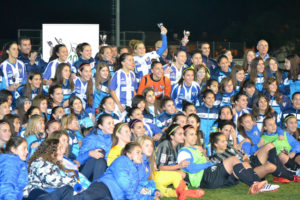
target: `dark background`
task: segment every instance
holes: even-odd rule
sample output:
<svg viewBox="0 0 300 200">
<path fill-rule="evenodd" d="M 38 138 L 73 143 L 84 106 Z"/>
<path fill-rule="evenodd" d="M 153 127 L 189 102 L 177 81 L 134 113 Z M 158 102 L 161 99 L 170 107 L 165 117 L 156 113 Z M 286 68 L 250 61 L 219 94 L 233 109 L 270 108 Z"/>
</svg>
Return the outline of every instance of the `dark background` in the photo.
<svg viewBox="0 0 300 200">
<path fill-rule="evenodd" d="M 288 43 L 299 43 L 298 39 L 300 35 L 300 1 L 294 0 L 254 0 L 250 1 L 240 0 L 121 0 L 121 31 L 159 31 L 155 24 L 162 21 L 169 30 L 168 38 L 171 42 L 173 33 L 179 33 L 180 38 L 182 35 L 182 30 L 186 29 L 192 32 L 190 41 L 217 41 L 244 42 L 249 47 L 254 47 L 259 39 L 263 38 L 269 41 L 271 51 Z M 112 0 L 38 0 L 34 1 L 30 0 L 25 1 L 17 0 L 3 0 L 0 5 L 1 17 L 0 41 L 17 40 L 17 30 L 21 28 L 30 29 L 41 29 L 43 23 L 99 23 L 101 31 L 105 30 L 111 33 L 112 11 Z M 298 47 L 293 51 L 298 51 Z"/>
</svg>

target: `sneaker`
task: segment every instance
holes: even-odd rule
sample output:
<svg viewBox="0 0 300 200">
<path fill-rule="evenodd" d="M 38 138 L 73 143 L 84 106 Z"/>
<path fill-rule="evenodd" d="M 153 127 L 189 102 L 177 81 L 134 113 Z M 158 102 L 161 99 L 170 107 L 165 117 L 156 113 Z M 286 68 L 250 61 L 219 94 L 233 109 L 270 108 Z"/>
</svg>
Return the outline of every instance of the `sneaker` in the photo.
<svg viewBox="0 0 300 200">
<path fill-rule="evenodd" d="M 259 190 L 259 193 L 264 192 L 273 192 L 277 191 L 280 187 L 281 186 L 277 185 L 266 184 L 263 188 Z"/>
<path fill-rule="evenodd" d="M 179 200 L 186 200 L 186 198 L 198 198 L 202 197 L 205 193 L 206 192 L 202 189 L 193 189 L 195 190 L 188 189 L 190 190 L 185 190 L 184 192 L 180 194 Z"/>
<path fill-rule="evenodd" d="M 267 181 L 261 181 L 259 182 L 254 182 L 250 188 L 249 187 L 249 192 L 253 194 L 257 194 L 267 183 Z"/>
<path fill-rule="evenodd" d="M 293 182 L 285 178 L 279 177 L 273 177 L 273 182 L 278 183 L 288 183 Z"/>
</svg>

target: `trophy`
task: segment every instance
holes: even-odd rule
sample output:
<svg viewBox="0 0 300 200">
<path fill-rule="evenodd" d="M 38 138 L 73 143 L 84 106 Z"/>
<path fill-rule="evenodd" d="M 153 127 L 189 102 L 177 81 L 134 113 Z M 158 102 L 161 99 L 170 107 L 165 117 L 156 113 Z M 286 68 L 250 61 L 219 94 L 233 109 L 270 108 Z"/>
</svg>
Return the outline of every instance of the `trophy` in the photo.
<svg viewBox="0 0 300 200">
<path fill-rule="evenodd" d="M 100 39 L 102 42 L 102 46 L 108 46 L 108 44 L 106 44 L 107 36 L 106 34 L 100 34 Z"/>
<path fill-rule="evenodd" d="M 162 24 L 164 23 L 158 23 L 157 25 L 160 29 L 161 30 L 164 25 Z M 165 31 L 161 31 L 161 34 L 164 35 L 167 33 Z"/>
<path fill-rule="evenodd" d="M 190 31 L 186 30 L 183 31 L 184 38 L 183 39 L 186 44 L 189 42 L 188 38 L 190 35 Z"/>
</svg>

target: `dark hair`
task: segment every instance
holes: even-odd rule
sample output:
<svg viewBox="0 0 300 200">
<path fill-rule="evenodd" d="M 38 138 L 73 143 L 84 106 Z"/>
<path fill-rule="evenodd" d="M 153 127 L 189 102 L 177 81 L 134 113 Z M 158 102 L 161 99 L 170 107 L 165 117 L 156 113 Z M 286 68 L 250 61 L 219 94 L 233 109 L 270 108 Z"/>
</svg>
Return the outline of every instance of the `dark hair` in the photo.
<svg viewBox="0 0 300 200">
<path fill-rule="evenodd" d="M 69 64 L 65 63 L 61 63 L 57 66 L 56 70 L 52 85 L 64 85 L 64 79 L 62 74 L 62 70 L 63 71 L 65 67 L 69 67 L 71 73 L 71 68 Z M 70 74 L 69 80 L 68 78 L 68 83 L 72 92 L 74 89 L 74 83 L 72 78 Z"/>
<path fill-rule="evenodd" d="M 17 46 L 17 42 L 13 41 L 9 42 L 5 44 L 4 44 L 2 52 L 2 55 L 0 59 L 0 64 L 5 61 L 5 60 L 9 58 L 9 56 L 7 52 L 13 44 L 16 44 Z"/>
<path fill-rule="evenodd" d="M 184 52 L 185 54 L 186 55 L 187 55 L 186 51 L 185 51 L 181 49 L 177 49 L 174 54 L 173 59 L 173 61 L 177 61 L 175 60 L 175 56 L 176 58 L 180 52 Z"/>
<path fill-rule="evenodd" d="M 206 98 L 208 94 L 213 94 L 214 98 L 215 97 L 215 93 L 211 90 L 209 89 L 207 89 L 203 91 L 202 94 L 203 99 L 205 99 Z"/>
<path fill-rule="evenodd" d="M 190 106 L 195 106 L 193 104 L 186 100 L 183 100 L 182 103 L 182 111 L 186 112 L 187 108 Z"/>
<path fill-rule="evenodd" d="M 225 85 L 229 83 L 231 80 L 233 84 L 233 81 L 231 77 L 224 77 L 221 81 L 219 88 L 219 92 L 222 94 L 224 94 L 226 92 L 225 89 Z M 234 91 L 234 88 L 233 89 Z"/>
<path fill-rule="evenodd" d="M 179 127 L 180 129 L 180 125 L 175 123 L 173 124 L 172 124 L 165 130 L 165 134 L 163 136 L 162 140 L 167 140 L 171 141 L 171 137 L 170 136 L 175 134 L 178 129 Z"/>
<path fill-rule="evenodd" d="M 39 158 L 41 157 L 44 161 L 47 161 L 57 165 L 61 170 L 65 170 L 64 169 L 61 162 L 57 161 L 56 160 L 57 152 L 59 144 L 59 140 L 57 139 L 45 139 L 47 140 L 43 141 L 34 153 L 30 158 L 28 162 L 28 172 L 30 172 L 30 168 L 32 163 L 33 162 Z"/>
<path fill-rule="evenodd" d="M 6 145 L 5 149 L 0 148 L 0 154 L 1 152 L 4 153 L 12 153 L 11 150 L 11 148 L 16 148 L 24 142 L 28 143 L 27 142 L 26 139 L 22 137 L 18 136 L 12 136 L 6 144 Z"/>
<path fill-rule="evenodd" d="M 144 96 L 146 103 L 145 111 L 146 110 L 149 114 L 149 112 L 148 105 L 149 107 L 147 100 L 146 102 L 146 97 L 149 91 L 152 91 L 155 96 L 155 94 L 154 89 L 150 87 L 146 88 L 145 88 L 142 93 L 143 97 Z M 160 101 L 159 100 L 155 98 L 154 107 L 154 112 L 155 116 L 158 116 L 161 111 L 160 105 Z"/>
<path fill-rule="evenodd" d="M 268 77 L 264 82 L 264 90 L 268 92 L 271 96 L 270 92 L 269 85 L 273 83 L 274 82 L 276 82 L 277 86 L 277 89 L 274 95 L 276 102 L 280 105 L 282 102 L 282 98 L 279 91 L 279 85 L 277 81 L 277 80 L 272 77 Z"/>
<path fill-rule="evenodd" d="M 200 54 L 202 57 L 202 51 L 200 49 L 196 49 L 191 52 L 191 57 L 192 57 L 196 54 Z"/>
<path fill-rule="evenodd" d="M 190 67 L 183 69 L 181 78 L 180 79 L 178 82 L 178 85 L 182 86 L 183 85 L 184 77 L 187 71 L 192 71 L 193 73 L 194 79 L 195 81 L 195 73 L 194 68 Z"/>
<path fill-rule="evenodd" d="M 100 116 L 97 121 L 97 128 L 99 124 L 100 125 L 104 125 L 103 124 L 106 118 L 111 117 L 109 118 L 114 118 L 109 114 L 103 113 L 105 114 L 100 115 Z"/>
<path fill-rule="evenodd" d="M 296 132 L 292 133 L 289 133 L 294 136 L 297 141 L 299 141 L 300 137 L 300 133 L 298 128 L 297 127 Z M 295 115 L 291 114 L 288 114 L 284 119 L 285 124 L 287 123 L 288 120 L 292 118 L 295 118 L 297 120 Z M 288 127 L 285 125 L 285 127 L 286 128 Z"/>
<path fill-rule="evenodd" d="M 31 41 L 31 39 L 29 37 L 25 36 L 21 36 L 18 40 L 18 45 L 22 45 L 21 44 L 23 40 L 27 40 Z"/>
<path fill-rule="evenodd" d="M 219 82 L 215 79 L 210 79 L 206 82 L 208 83 L 206 84 L 204 89 L 202 90 L 204 91 L 208 89 L 208 87 L 212 87 L 211 86 L 214 82 L 218 83 L 219 86 Z"/>
<path fill-rule="evenodd" d="M 51 85 L 48 91 L 48 103 L 50 106 L 51 108 L 53 103 L 54 103 L 52 98 L 51 95 L 53 95 L 56 89 L 60 88 L 61 90 L 62 88 L 62 86 L 60 85 Z"/>
<path fill-rule="evenodd" d="M 255 82 L 249 79 L 245 80 L 245 82 L 243 84 L 241 89 L 239 90 L 241 91 L 245 90 L 243 89 L 254 87 L 255 89 Z"/>
<path fill-rule="evenodd" d="M 250 66 L 251 68 L 250 76 L 250 80 L 251 80 L 255 83 L 256 83 L 256 79 L 258 74 L 257 67 L 259 63 L 259 61 L 263 61 L 264 62 L 262 58 L 261 57 L 257 57 L 252 60 L 254 61 L 252 61 Z M 265 78 L 267 77 L 266 73 L 266 69 L 265 68 L 263 74 Z"/>
<path fill-rule="evenodd" d="M 60 108 L 64 109 L 63 108 L 62 106 L 55 106 L 57 107 L 53 107 L 51 111 L 51 115 L 50 120 L 56 120 L 53 115 L 53 113 L 54 115 L 59 108 Z"/>
<path fill-rule="evenodd" d="M 106 92 L 108 91 L 102 91 L 102 85 L 103 81 L 100 76 L 100 72 L 103 68 L 107 68 L 108 70 L 108 84 L 109 86 L 111 77 L 110 73 L 110 70 L 108 64 L 104 62 L 100 62 L 96 67 L 95 81 L 95 85 L 96 89 L 101 91 L 102 92 L 108 93 Z M 104 82 L 106 82 L 105 80 Z"/>
<path fill-rule="evenodd" d="M 139 119 L 132 119 L 134 120 L 130 120 L 130 123 L 129 121 L 128 125 L 130 129 L 134 128 L 135 124 L 139 122 L 144 122 Z"/>
<path fill-rule="evenodd" d="M 50 120 L 47 122 L 45 126 L 45 130 L 50 129 L 48 128 L 52 125 L 50 124 L 57 123 L 61 123 L 55 119 L 51 119 L 53 120 Z"/>
<path fill-rule="evenodd" d="M 219 122 L 221 123 L 218 124 L 218 128 L 219 130 L 223 129 L 226 125 L 228 125 L 232 126 L 235 130 L 236 126 L 233 121 L 229 120 L 223 120 Z"/>
<path fill-rule="evenodd" d="M 235 102 L 238 101 L 239 101 L 242 96 L 246 96 L 247 99 L 247 95 L 241 92 L 240 92 L 238 93 L 232 97 L 232 105 L 233 103 L 236 107 Z"/>
<path fill-rule="evenodd" d="M 153 60 L 151 64 L 151 69 L 153 69 L 157 64 L 161 64 L 162 65 L 159 61 L 155 60 Z"/>
<path fill-rule="evenodd" d="M 174 102 L 173 99 L 167 96 L 163 96 L 163 98 L 161 100 L 160 107 L 163 108 L 164 108 L 168 101 L 170 101 Z"/>
<path fill-rule="evenodd" d="M 209 140 L 211 144 L 211 152 L 213 155 L 213 151 L 215 147 L 216 149 L 215 144 L 216 143 L 219 141 L 219 136 L 224 135 L 222 132 L 213 132 L 215 133 L 211 133 L 210 136 Z"/>
<path fill-rule="evenodd" d="M 104 105 L 107 101 L 107 100 L 111 98 L 112 99 L 114 99 L 110 96 L 105 96 L 101 101 L 100 105 L 99 103 L 98 112 L 100 113 L 104 111 L 105 110 L 103 106 L 104 106 Z"/>
<path fill-rule="evenodd" d="M 1 105 L 8 102 L 8 101 L 4 99 L 0 99 L 0 105 Z"/>
<path fill-rule="evenodd" d="M 276 124 L 276 122 L 273 116 L 266 116 L 263 121 L 262 127 L 260 131 L 261 131 L 261 137 L 263 135 L 265 131 L 264 132 L 264 127 L 265 127 L 268 120 L 273 119 L 275 122 Z"/>
<path fill-rule="evenodd" d="M 129 142 L 129 144 L 128 142 L 122 150 L 121 155 L 126 155 L 127 157 L 127 154 L 132 152 L 135 147 L 142 147 L 136 142 Z"/>
<path fill-rule="evenodd" d="M 274 112 L 274 111 L 270 105 L 269 106 L 269 101 L 267 97 L 265 97 L 267 96 L 261 93 L 260 93 L 256 96 L 255 97 L 253 101 L 252 114 L 252 115 L 255 121 L 257 121 L 259 118 L 259 113 L 260 115 L 259 108 L 259 101 L 262 97 L 263 98 L 266 100 L 267 104 L 267 109 L 266 109 L 264 114 L 266 117 L 269 116 L 273 116 Z"/>
<path fill-rule="evenodd" d="M 28 76 L 24 90 L 24 96 L 25 96 L 29 99 L 31 100 L 32 98 L 32 88 L 30 82 L 29 84 L 29 80 L 32 81 L 35 76 L 39 75 L 41 78 L 42 80 L 42 76 L 41 73 L 35 70 L 31 71 L 30 71 Z M 42 95 L 43 91 L 43 86 L 42 81 L 40 87 L 36 90 L 38 90 L 37 95 Z"/>
<path fill-rule="evenodd" d="M 230 106 L 228 105 L 224 105 L 226 106 L 222 106 L 219 110 L 218 116 L 217 120 L 212 124 L 215 125 L 220 123 L 224 120 L 220 119 L 221 114 L 224 108 L 225 109 L 229 109 L 231 113 L 232 117 L 231 121 L 233 122 L 233 112 Z"/>
<path fill-rule="evenodd" d="M 98 60 L 105 60 L 105 58 L 103 56 L 106 49 L 110 49 L 111 51 L 111 46 L 102 46 L 99 50 L 98 56 Z"/>
<path fill-rule="evenodd" d="M 80 51 L 81 52 L 82 52 L 86 46 L 90 46 L 88 43 L 85 42 L 78 44 L 76 48 L 76 53 L 79 58 L 81 55 Z"/>
<path fill-rule="evenodd" d="M 12 93 L 8 90 L 4 89 L 0 91 L 0 100 L 3 100 L 8 101 L 8 97 L 10 96 L 13 97 Z"/>
<path fill-rule="evenodd" d="M 265 64 L 266 66 L 266 70 L 267 70 L 271 73 L 272 73 L 270 67 L 270 61 L 273 60 L 276 62 L 277 66 L 277 71 L 274 73 L 276 74 L 275 77 L 276 79 L 275 80 L 277 81 L 277 85 L 279 85 L 282 81 L 282 74 L 279 68 L 279 64 L 278 60 L 274 57 L 270 57 L 266 60 Z"/>
<path fill-rule="evenodd" d="M 71 96 L 69 100 L 69 104 L 70 112 L 73 114 L 75 114 L 73 106 L 73 104 L 75 101 L 76 100 L 80 100 L 81 104 L 82 104 L 82 100 L 77 96 Z M 82 108 L 82 109 L 80 114 L 84 112 L 84 109 L 82 105 Z"/>
<path fill-rule="evenodd" d="M 240 65 L 235 65 L 232 67 L 231 76 L 233 83 L 235 89 L 237 85 L 237 83 L 236 74 L 241 71 L 244 71 L 245 72 L 244 68 Z M 244 79 L 242 83 L 239 84 L 242 85 L 245 80 L 245 76 Z"/>
<path fill-rule="evenodd" d="M 9 124 L 11 131 L 12 135 L 15 135 L 19 132 L 15 132 L 14 120 L 16 119 L 20 119 L 20 117 L 16 115 L 12 114 L 8 114 L 4 116 L 3 120 L 7 122 Z"/>
<path fill-rule="evenodd" d="M 173 115 L 172 119 L 172 123 L 178 124 L 177 123 L 177 121 L 180 116 L 187 118 L 186 117 L 185 115 L 181 113 L 176 113 L 178 114 Z"/>
<path fill-rule="evenodd" d="M 40 111 L 40 108 L 35 106 L 31 106 L 27 111 L 24 116 L 23 123 L 24 124 L 26 124 L 29 120 L 32 114 L 32 113 L 35 109 L 39 109 Z"/>
<path fill-rule="evenodd" d="M 293 92 L 292 99 L 292 101 L 295 97 L 295 96 L 300 94 L 300 92 L 295 92 L 294 94 Z"/>
<path fill-rule="evenodd" d="M 285 59 L 289 60 L 291 65 L 288 75 L 289 80 L 293 80 L 294 81 L 298 80 L 298 76 L 300 73 L 300 69 L 299 64 L 300 66 L 300 60 L 297 54 L 292 54 L 294 55 L 290 55 Z"/>
<path fill-rule="evenodd" d="M 136 107 L 128 107 L 126 108 L 127 114 L 127 116 L 130 118 L 133 114 L 135 111 L 135 110 L 139 109 L 140 111 L 140 108 Z"/>
<path fill-rule="evenodd" d="M 58 44 L 55 46 L 54 47 L 52 51 L 51 57 L 49 58 L 49 62 L 50 62 L 58 58 L 57 54 L 60 50 L 61 46 L 62 47 L 68 48 L 63 44 Z"/>
<path fill-rule="evenodd" d="M 228 57 L 227 56 L 223 54 L 224 55 L 220 55 L 217 59 L 218 66 L 219 64 L 220 63 L 223 58 L 224 60 L 224 58 L 228 60 Z"/>
<path fill-rule="evenodd" d="M 87 84 L 86 94 L 87 104 L 88 106 L 92 107 L 93 105 L 93 93 L 94 95 L 93 86 L 93 77 L 91 77 Z M 91 64 L 88 64 L 84 63 L 80 65 L 79 70 L 81 72 L 82 72 L 85 66 L 89 65 Z"/>
<path fill-rule="evenodd" d="M 251 114 L 245 113 L 239 117 L 237 123 L 237 129 L 240 134 L 245 138 L 249 139 L 251 144 L 253 144 L 252 139 L 247 135 L 245 130 L 242 124 L 242 123 L 244 119 L 244 118 L 249 117 L 251 117 L 252 121 L 253 119 L 253 118 Z"/>
<path fill-rule="evenodd" d="M 247 58 L 249 52 L 253 52 L 255 56 L 255 51 L 251 49 L 248 49 L 244 54 L 243 58 L 243 62 L 242 66 L 245 72 L 248 72 L 248 65 L 251 63 L 248 63 Z"/>
<path fill-rule="evenodd" d="M 126 56 L 132 56 L 128 53 L 125 53 L 121 54 L 118 60 L 118 67 L 115 69 L 117 70 L 122 68 L 122 62 L 126 60 L 125 59 L 128 57 Z"/>
<path fill-rule="evenodd" d="M 146 105 L 146 101 L 144 96 L 142 95 L 135 95 L 132 100 L 132 107 L 138 107 L 138 105 L 140 102 L 144 102 Z"/>
</svg>

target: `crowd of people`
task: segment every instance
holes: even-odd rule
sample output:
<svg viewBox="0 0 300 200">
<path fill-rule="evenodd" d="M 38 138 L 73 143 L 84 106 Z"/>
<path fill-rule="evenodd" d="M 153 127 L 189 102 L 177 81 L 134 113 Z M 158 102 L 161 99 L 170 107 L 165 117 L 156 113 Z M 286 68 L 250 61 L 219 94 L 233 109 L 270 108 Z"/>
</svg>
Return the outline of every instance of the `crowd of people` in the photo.
<svg viewBox="0 0 300 200">
<path fill-rule="evenodd" d="M 37 52 L 31 50 L 31 38 L 21 38 L 18 42 L 10 42 L 4 45 L 0 61 L 0 199 L 8 200 L 17 199 L 119 199 L 159 199 L 163 197 L 176 197 L 182 200 L 190 197 L 199 198 L 205 194 L 204 188 L 212 189 L 233 186 L 241 182 L 249 186 L 249 193 L 256 194 L 262 192 L 276 191 L 280 188 L 276 183 L 300 182 L 300 58 L 296 55 L 290 55 L 285 58 L 284 69 L 279 67 L 278 60 L 268 54 L 268 42 L 264 40 L 258 41 L 257 50 L 246 50 L 242 66 L 235 63 L 230 50 L 223 50 L 216 59 L 210 57 L 210 45 L 206 42 L 191 52 L 187 51 L 188 37 L 184 36 L 177 51 L 172 55 L 168 54 L 167 28 L 161 27 L 161 40 L 156 42 L 154 51 L 147 52 L 143 41 L 131 40 L 128 47 L 101 46 L 95 57 L 96 49 L 92 49 L 88 43 L 80 43 L 76 49 L 79 59 L 74 63 L 68 62 L 68 50 L 65 44 L 58 44 L 53 48 L 48 62 L 44 61 Z M 271 173 L 274 183 L 270 184 L 264 178 Z"/>
</svg>

